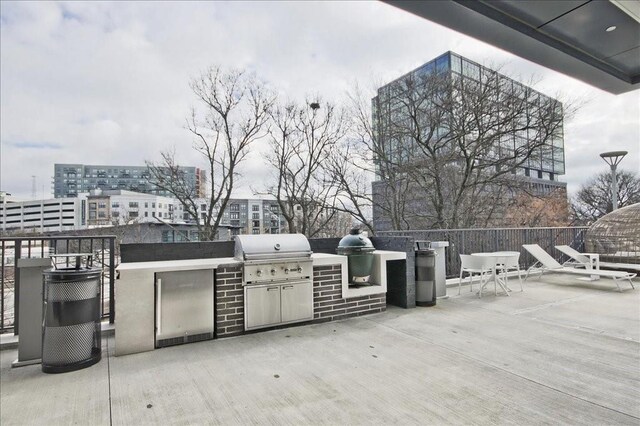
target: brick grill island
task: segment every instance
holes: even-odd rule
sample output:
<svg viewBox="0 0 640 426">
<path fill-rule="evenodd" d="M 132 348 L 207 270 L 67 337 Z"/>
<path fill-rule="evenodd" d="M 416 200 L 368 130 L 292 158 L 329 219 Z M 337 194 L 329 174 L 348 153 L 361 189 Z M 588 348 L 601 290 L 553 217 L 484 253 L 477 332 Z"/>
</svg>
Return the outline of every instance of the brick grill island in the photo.
<svg viewBox="0 0 640 426">
<path fill-rule="evenodd" d="M 342 265 L 327 265 L 325 266 L 313 266 L 313 292 L 314 320 L 303 324 L 334 321 L 369 314 L 383 312 L 386 308 L 386 293 L 346 298 L 342 297 Z M 216 278 L 216 311 L 215 332 L 217 338 L 236 336 L 244 333 L 244 305 L 241 266 L 223 266 L 217 269 Z"/>
<path fill-rule="evenodd" d="M 246 264 L 234 257 L 200 258 L 176 260 L 142 260 L 122 263 L 118 268 L 119 277 L 115 287 L 116 309 L 115 332 L 115 356 L 154 350 L 158 347 L 156 333 L 158 326 L 158 277 L 166 273 L 180 274 L 184 272 L 196 271 L 212 278 L 212 334 L 213 339 L 229 337 L 271 329 L 334 321 L 386 311 L 387 297 L 387 261 L 406 261 L 406 252 L 386 251 L 379 250 L 374 252 L 374 264 L 371 279 L 372 286 L 350 287 L 347 278 L 347 257 L 333 254 L 313 253 L 310 257 L 312 301 L 312 314 L 308 319 L 292 324 L 275 324 L 259 330 L 246 331 L 246 293 L 248 285 L 243 276 Z M 190 320 L 183 315 L 177 319 L 187 326 Z M 192 341 L 186 336 L 183 343 Z M 398 273 L 394 268 L 393 279 Z"/>
<path fill-rule="evenodd" d="M 318 266 L 314 267 L 313 294 L 314 292 L 314 322 L 323 322 L 339 320 L 362 315 L 381 312 L 386 310 L 386 293 L 362 296 L 346 299 L 342 297 L 342 267 L 339 265 L 329 265 L 327 266 Z"/>
</svg>

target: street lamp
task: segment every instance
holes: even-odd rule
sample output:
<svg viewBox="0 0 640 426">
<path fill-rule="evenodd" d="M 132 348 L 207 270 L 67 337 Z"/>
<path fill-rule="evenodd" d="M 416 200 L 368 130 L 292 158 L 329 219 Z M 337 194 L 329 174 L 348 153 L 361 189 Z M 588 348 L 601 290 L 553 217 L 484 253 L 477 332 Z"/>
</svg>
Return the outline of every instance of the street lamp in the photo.
<svg viewBox="0 0 640 426">
<path fill-rule="evenodd" d="M 612 209 L 613 211 L 617 209 L 618 200 L 617 199 L 617 185 L 616 170 L 617 166 L 627 154 L 627 151 L 612 151 L 610 152 L 601 153 L 600 155 L 606 163 L 610 165 L 612 175 L 611 180 Z"/>
</svg>

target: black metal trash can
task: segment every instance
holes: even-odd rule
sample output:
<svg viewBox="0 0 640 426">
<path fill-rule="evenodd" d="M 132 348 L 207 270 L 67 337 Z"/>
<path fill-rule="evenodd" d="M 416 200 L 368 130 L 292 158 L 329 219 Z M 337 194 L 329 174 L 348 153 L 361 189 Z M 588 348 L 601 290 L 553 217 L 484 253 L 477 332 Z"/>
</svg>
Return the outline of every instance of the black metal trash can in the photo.
<svg viewBox="0 0 640 426">
<path fill-rule="evenodd" d="M 436 251 L 428 248 L 429 243 L 422 241 L 416 241 L 415 254 L 415 274 L 416 296 L 416 306 L 432 306 L 436 305 L 436 291 L 435 268 Z"/>
<path fill-rule="evenodd" d="M 42 340 L 42 371 L 46 373 L 58 373 L 72 371 L 84 368 L 99 362 L 101 358 L 101 309 L 100 286 L 102 269 L 86 267 L 49 269 L 43 272 L 44 278 L 44 298 Z"/>
</svg>

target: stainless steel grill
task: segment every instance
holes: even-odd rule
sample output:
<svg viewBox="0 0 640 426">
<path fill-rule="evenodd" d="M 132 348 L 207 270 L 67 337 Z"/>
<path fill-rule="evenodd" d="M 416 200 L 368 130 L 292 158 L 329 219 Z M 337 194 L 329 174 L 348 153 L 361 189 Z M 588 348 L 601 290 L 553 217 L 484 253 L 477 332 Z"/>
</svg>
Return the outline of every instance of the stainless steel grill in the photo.
<svg viewBox="0 0 640 426">
<path fill-rule="evenodd" d="M 306 237 L 301 234 L 275 234 L 271 235 L 236 235 L 235 252 L 235 258 L 244 261 L 243 272 L 243 278 L 244 284 L 253 283 L 308 278 L 312 277 L 312 265 L 310 245 Z"/>
<path fill-rule="evenodd" d="M 271 235 L 236 235 L 235 258 L 243 262 L 243 277 L 245 308 L 245 329 L 249 330 L 309 320 L 313 319 L 313 297 L 312 280 L 313 270 L 310 245 L 306 237 L 301 234 L 275 234 Z"/>
</svg>

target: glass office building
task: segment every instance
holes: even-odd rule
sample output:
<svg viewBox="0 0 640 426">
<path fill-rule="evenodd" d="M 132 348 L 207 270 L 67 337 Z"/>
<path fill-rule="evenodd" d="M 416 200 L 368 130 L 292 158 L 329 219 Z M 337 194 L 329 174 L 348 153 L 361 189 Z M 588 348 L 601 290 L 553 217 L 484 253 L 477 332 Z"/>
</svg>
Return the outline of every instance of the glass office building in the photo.
<svg viewBox="0 0 640 426">
<path fill-rule="evenodd" d="M 536 111 L 534 106 L 553 105 L 562 115 L 562 104 L 554 99 L 546 96 L 517 81 L 452 52 L 447 52 L 440 56 L 378 89 L 376 97 L 372 99 L 372 115 L 374 136 L 377 140 L 379 146 L 383 146 L 387 156 L 386 160 L 397 164 L 420 161 L 420 154 L 411 135 L 388 131 L 394 123 L 400 123 L 406 118 L 407 102 L 410 98 L 406 94 L 406 90 L 434 90 L 428 96 L 439 97 L 438 91 L 448 87 L 455 91 L 456 84 L 441 85 L 439 89 L 425 88 L 418 83 L 413 84 L 413 89 L 407 89 L 410 85 L 406 81 L 426 81 L 425 76 L 437 75 L 450 81 L 464 80 L 463 83 L 473 83 L 478 87 L 497 88 L 496 93 L 507 90 L 517 96 L 526 96 L 532 111 Z M 551 137 L 518 167 L 515 174 L 526 178 L 538 194 L 547 194 L 557 188 L 566 188 L 566 183 L 558 181 L 558 177 L 565 174 L 564 146 L 562 122 Z M 490 155 L 513 155 L 514 151 L 519 152 L 537 136 L 526 132 L 534 133 L 535 129 L 524 129 L 502 135 Z M 386 180 L 384 171 L 380 166 L 381 158 L 374 158 L 378 182 Z M 429 129 L 430 125 L 428 107 L 422 125 Z M 422 99 L 423 105 L 429 105 L 429 99 Z M 510 108 L 507 101 L 504 108 Z M 503 96 L 495 99 L 507 99 Z M 435 129 L 437 138 L 437 132 L 443 129 Z M 397 96 L 403 89 L 402 96 Z"/>
</svg>

